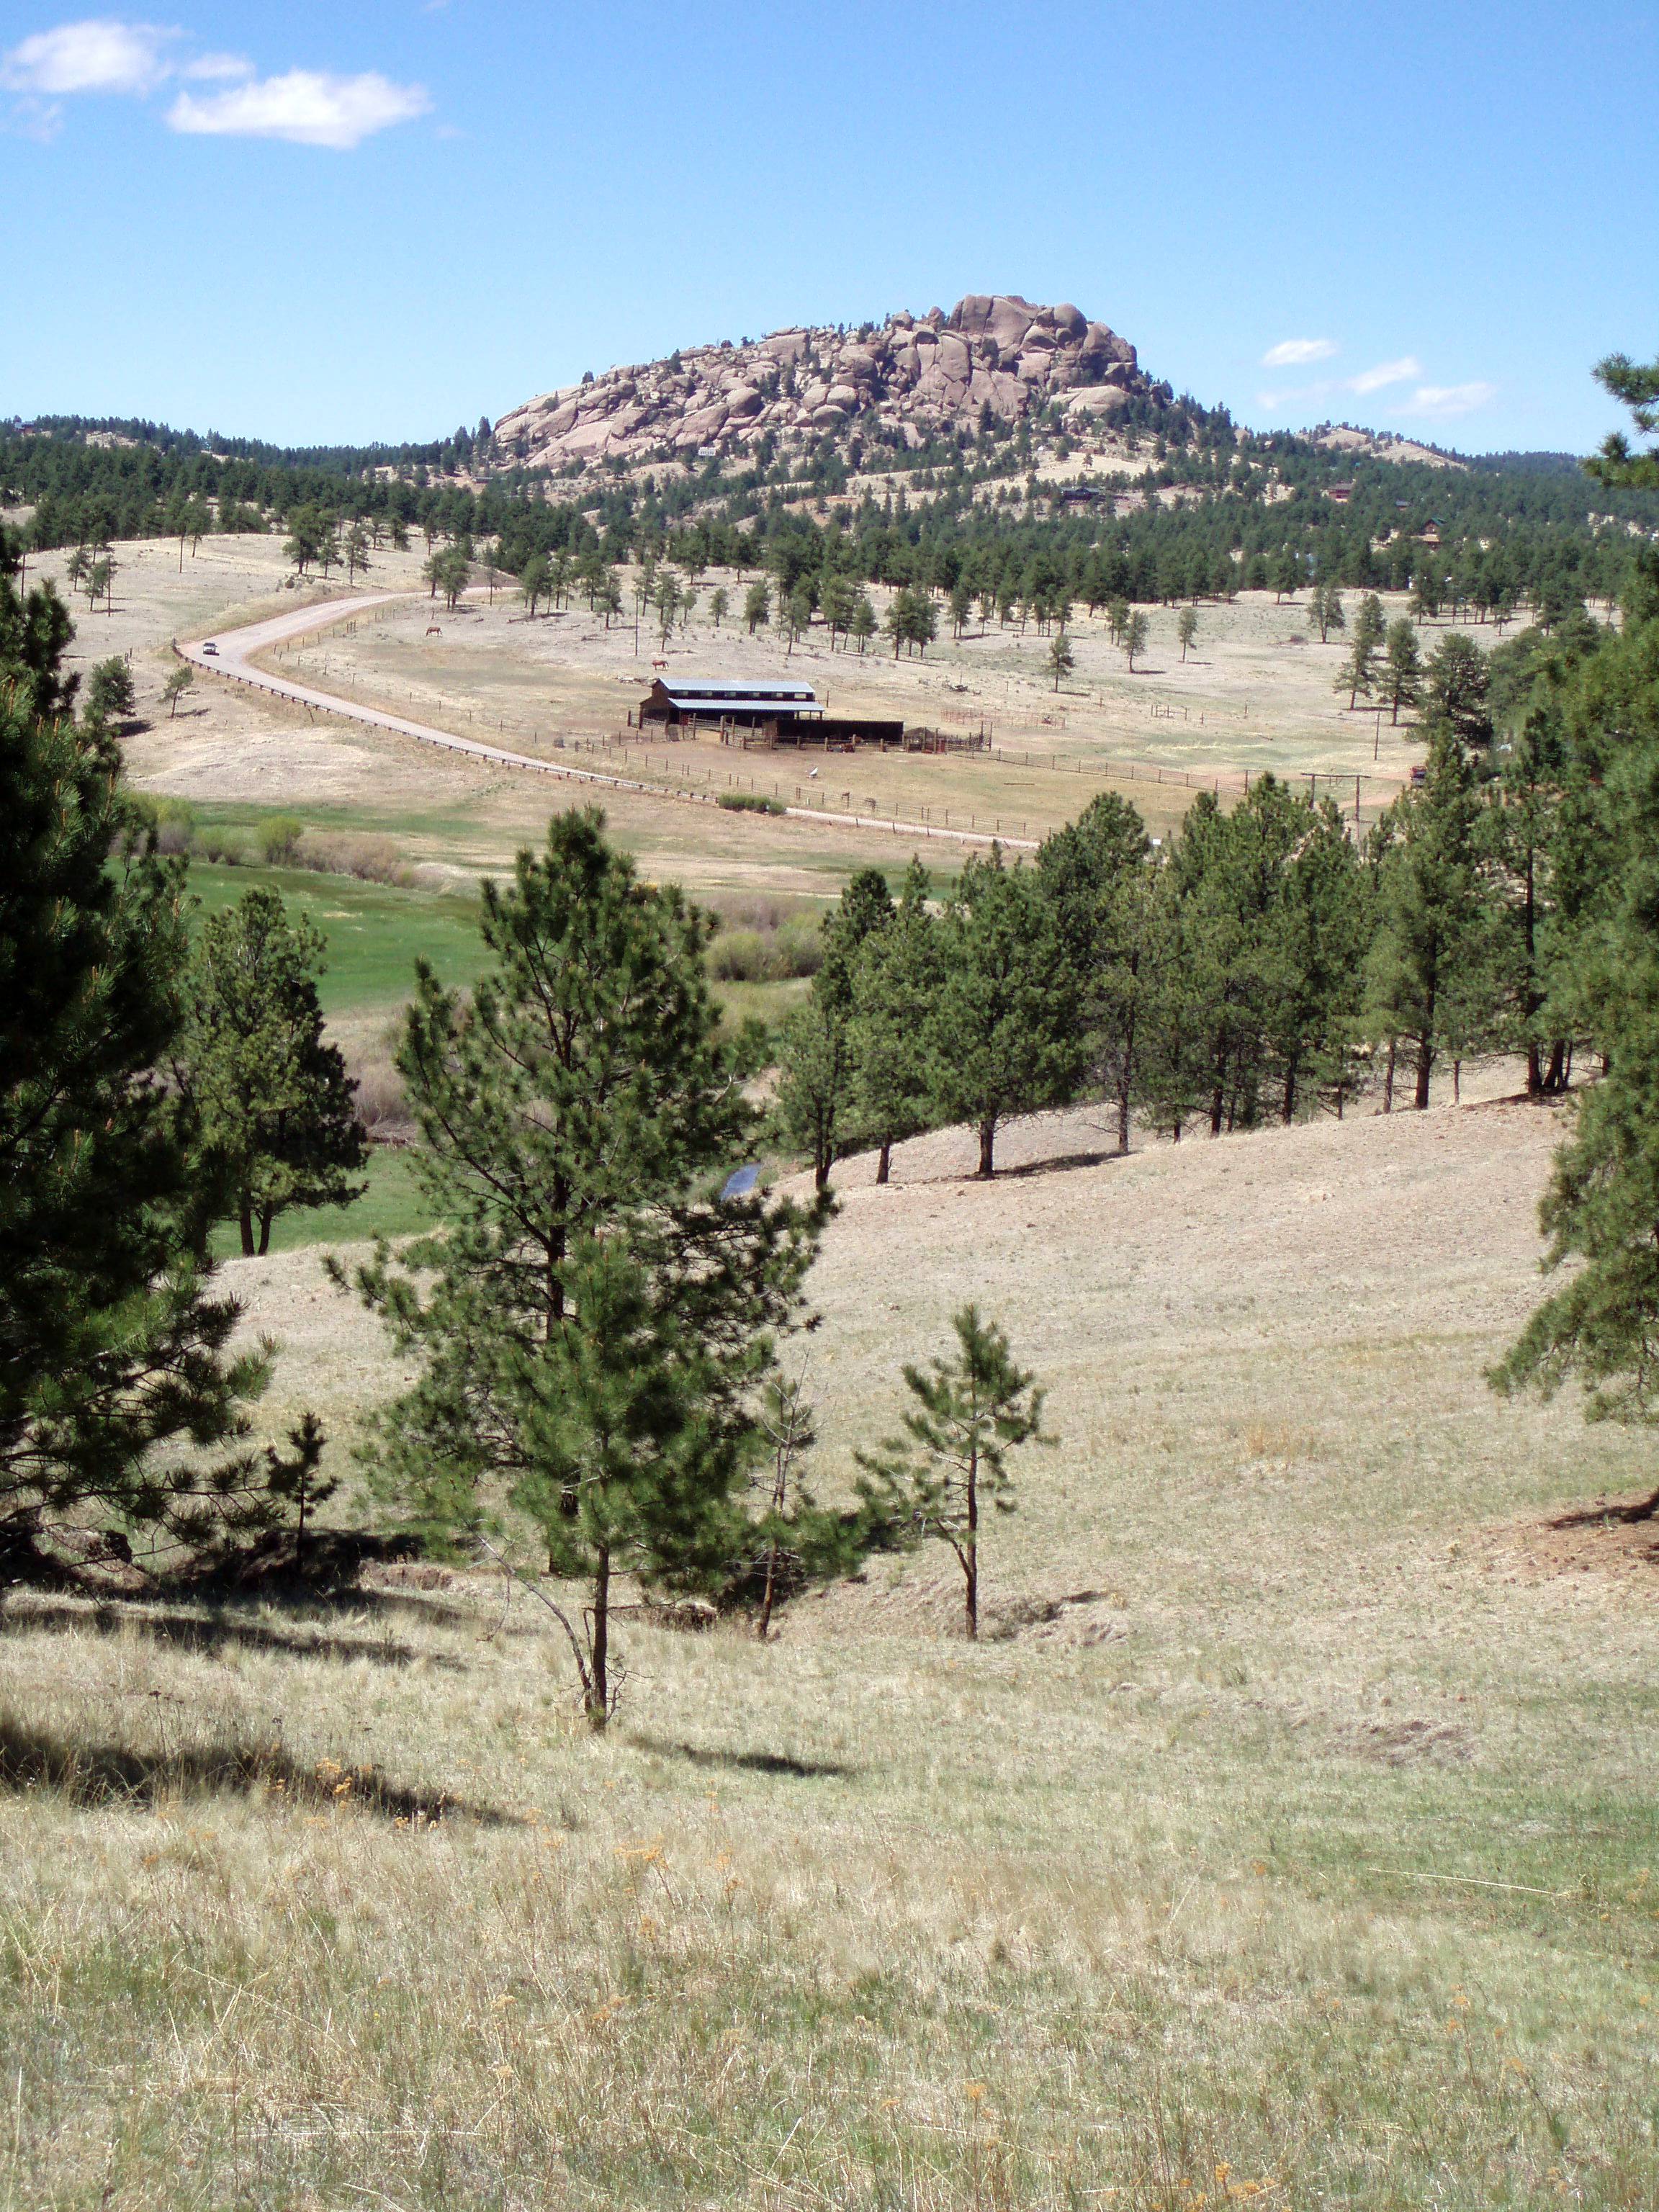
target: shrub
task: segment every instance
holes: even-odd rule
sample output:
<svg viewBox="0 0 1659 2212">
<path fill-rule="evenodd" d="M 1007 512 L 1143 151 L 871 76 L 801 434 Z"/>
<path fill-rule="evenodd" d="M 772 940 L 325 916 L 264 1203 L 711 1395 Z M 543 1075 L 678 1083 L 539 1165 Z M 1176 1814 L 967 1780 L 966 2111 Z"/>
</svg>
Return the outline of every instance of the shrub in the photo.
<svg viewBox="0 0 1659 2212">
<path fill-rule="evenodd" d="M 290 866 L 294 864 L 298 847 L 305 833 L 304 824 L 295 817 L 289 816 L 276 816 L 258 825 L 256 835 L 266 866 Z"/>
<path fill-rule="evenodd" d="M 360 1121 L 369 1138 L 380 1142 L 412 1136 L 415 1127 L 403 1080 L 389 1052 L 371 1048 L 362 1058 L 348 1057 L 348 1073 L 355 1086 L 354 1108 Z"/>
<path fill-rule="evenodd" d="M 771 980 L 775 971 L 772 946 L 762 933 L 750 928 L 721 933 L 715 939 L 708 956 L 708 973 L 717 980 L 752 982 Z"/>
<path fill-rule="evenodd" d="M 718 801 L 720 806 L 729 811 L 738 811 L 781 816 L 787 810 L 782 801 L 774 796 L 751 793 L 730 792 L 720 795 Z"/>
<path fill-rule="evenodd" d="M 785 921 L 779 930 L 775 941 L 775 973 L 787 977 L 809 977 L 817 974 L 823 963 L 823 950 L 821 924 L 807 916 L 794 916 Z"/>
<path fill-rule="evenodd" d="M 152 808 L 159 852 L 170 856 L 191 852 L 198 834 L 198 821 L 194 808 L 186 801 L 177 798 L 163 798 L 155 802 Z"/>
</svg>

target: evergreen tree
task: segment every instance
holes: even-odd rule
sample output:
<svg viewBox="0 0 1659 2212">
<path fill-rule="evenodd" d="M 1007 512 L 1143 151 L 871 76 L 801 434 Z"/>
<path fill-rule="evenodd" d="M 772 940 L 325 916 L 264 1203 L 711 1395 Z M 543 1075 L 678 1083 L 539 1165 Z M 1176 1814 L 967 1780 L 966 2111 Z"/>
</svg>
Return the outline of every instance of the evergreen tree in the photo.
<svg viewBox="0 0 1659 2212">
<path fill-rule="evenodd" d="M 1137 657 L 1145 653 L 1149 636 L 1149 624 L 1147 616 L 1137 608 L 1129 610 L 1125 616 L 1120 630 L 1120 642 L 1126 654 L 1129 673 L 1133 673 Z"/>
<path fill-rule="evenodd" d="M 1352 634 L 1349 653 L 1334 681 L 1334 690 L 1349 691 L 1350 711 L 1356 708 L 1359 696 L 1370 697 L 1375 689 L 1375 661 L 1388 629 L 1380 599 L 1370 592 L 1361 600 Z"/>
<path fill-rule="evenodd" d="M 1581 1095 L 1571 1137 L 1559 1152 L 1541 1211 L 1548 1270 L 1580 1263 L 1567 1284 L 1544 1302 L 1490 1379 L 1504 1393 L 1534 1387 L 1548 1398 L 1576 1376 L 1588 1418 L 1646 1427 L 1659 1420 L 1659 619 L 1648 618 L 1594 657 L 1572 683 L 1564 725 L 1586 757 L 1606 768 L 1587 844 L 1602 873 L 1597 896 L 1573 894 L 1582 914 L 1555 953 L 1554 996 L 1586 1030 L 1605 1061 L 1601 1079 Z M 1659 1515 L 1659 1487 L 1626 1517 Z M 1558 859 L 1565 844 L 1569 874 L 1579 865 L 1571 836 L 1554 840 Z"/>
<path fill-rule="evenodd" d="M 1414 629 L 1410 622 L 1402 617 L 1389 624 L 1386 635 L 1382 688 L 1390 707 L 1390 723 L 1397 726 L 1401 706 L 1414 707 L 1421 701 L 1422 659 Z"/>
<path fill-rule="evenodd" d="M 1057 694 L 1063 678 L 1071 673 L 1075 665 L 1075 654 L 1066 631 L 1063 628 L 1056 630 L 1051 640 L 1046 658 L 1054 678 L 1054 688 Z"/>
<path fill-rule="evenodd" d="M 930 1072 L 927 1046 L 927 1025 L 939 987 L 939 933 L 928 909 L 929 878 L 919 861 L 912 860 L 891 923 L 868 933 L 859 948 L 853 975 L 852 1052 L 854 1121 L 878 1148 L 876 1182 L 888 1182 L 893 1146 L 931 1127 Z"/>
<path fill-rule="evenodd" d="M 1086 1060 L 1078 1018 L 1078 986 L 1064 958 L 1054 915 L 1033 870 L 1006 867 L 999 847 L 987 858 L 971 856 L 940 928 L 941 979 L 928 1034 L 935 1106 L 941 1121 L 967 1120 L 979 1133 L 979 1176 L 994 1175 L 996 1132 L 1006 1119 L 1064 1103 L 1073 1096 Z"/>
<path fill-rule="evenodd" d="M 191 967 L 189 1019 L 182 1042 L 179 1081 L 198 1120 L 203 1141 L 222 1165 L 228 1204 L 239 1226 L 243 1255 L 266 1254 L 274 1221 L 286 1210 L 349 1204 L 365 1188 L 350 1179 L 365 1164 L 364 1139 L 341 1052 L 325 1041 L 317 983 L 323 970 L 323 939 L 307 917 L 292 923 L 278 893 L 256 888 L 203 926 Z"/>
<path fill-rule="evenodd" d="M 111 724 L 131 716 L 136 709 L 136 696 L 131 671 L 124 657 L 117 654 L 94 665 L 88 688 L 87 708 L 89 716 Z"/>
<path fill-rule="evenodd" d="M 744 606 L 744 617 L 749 634 L 752 636 L 758 627 L 767 626 L 769 622 L 771 602 L 770 586 L 763 580 L 759 580 L 749 586 L 745 593 Z"/>
<path fill-rule="evenodd" d="M 855 1104 L 855 970 L 860 948 L 872 934 L 884 931 L 894 915 L 890 896 L 882 872 L 870 867 L 855 874 L 823 930 L 824 956 L 804 1005 L 786 1025 L 781 1044 L 775 1115 L 784 1139 L 811 1152 L 816 1188 L 825 1191 L 835 1159 L 848 1151 L 851 1115 Z"/>
<path fill-rule="evenodd" d="M 1425 670 L 1425 690 L 1430 718 L 1448 725 L 1462 744 L 1471 747 L 1490 744 L 1494 732 L 1488 707 L 1490 676 L 1486 657 L 1468 635 L 1452 630 L 1441 638 Z"/>
<path fill-rule="evenodd" d="M 357 1281 L 422 1372 L 380 1421 L 379 1479 L 428 1528 L 449 1535 L 477 1527 L 499 1497 L 539 1527 L 551 1571 L 586 1583 L 584 1612 L 564 1621 L 590 1724 L 603 1729 L 615 1702 L 610 1615 L 618 1574 L 668 1589 L 718 1589 L 741 1553 L 745 1475 L 764 1442 L 755 1405 L 815 1248 L 818 1216 L 761 1195 L 723 1200 L 702 1194 L 752 1141 L 759 1117 L 744 1089 L 758 1066 L 759 1035 L 726 1033 L 702 968 L 712 926 L 672 889 L 647 886 L 604 839 L 602 816 L 587 811 L 553 817 L 544 854 L 520 854 L 508 886 L 484 885 L 481 927 L 493 963 L 465 1000 L 421 965 L 398 1063 L 426 1142 L 416 1167 L 443 1227 L 394 1259 L 383 1246 Z"/>
<path fill-rule="evenodd" d="M 1310 598 L 1309 615 L 1318 629 L 1321 643 L 1328 642 L 1332 632 L 1342 633 L 1346 629 L 1346 615 L 1340 590 L 1334 583 L 1322 583 L 1316 586 Z"/>
<path fill-rule="evenodd" d="M 0 581 L 0 1548 L 33 1547 L 42 1522 L 93 1511 L 194 1540 L 254 1504 L 258 1465 L 245 1447 L 248 1405 L 265 1383 L 267 1353 L 228 1351 L 240 1310 L 214 1292 L 205 1243 L 210 1217 L 186 1114 L 153 1073 L 170 1051 L 181 1022 L 187 945 L 181 866 L 156 858 L 138 811 L 118 785 L 115 750 L 102 732 L 35 713 L 33 698 L 64 698 L 66 689 L 47 642 L 57 625 L 45 593 L 21 606 L 8 579 Z"/>
<path fill-rule="evenodd" d="M 878 633 L 878 625 L 872 605 L 866 592 L 860 591 L 857 595 L 853 609 L 848 631 L 849 635 L 856 641 L 860 657 L 864 655 L 869 642 Z"/>
<path fill-rule="evenodd" d="M 1027 1443 L 1057 1443 L 1041 1431 L 1045 1392 L 1014 1362 L 1006 1335 L 969 1304 L 951 1317 L 958 1348 L 953 1358 L 934 1358 L 927 1372 L 907 1364 L 902 1375 L 915 1404 L 902 1414 L 903 1435 L 885 1440 L 876 1454 L 860 1454 L 866 1504 L 884 1521 L 908 1520 L 918 1534 L 941 1538 L 954 1551 L 964 1578 L 964 1632 L 970 1640 L 978 1638 L 981 1534 L 985 1510 L 1012 1513 L 1016 1503 L 1008 1455 Z"/>
<path fill-rule="evenodd" d="M 1196 639 L 1198 626 L 1198 616 L 1195 608 L 1188 606 L 1182 609 L 1177 621 L 1177 635 L 1182 663 L 1186 661 L 1189 649 Z"/>
<path fill-rule="evenodd" d="M 1401 795 L 1382 823 L 1377 876 L 1377 935 L 1370 955 L 1366 1018 L 1374 1036 L 1410 1043 L 1415 1056 L 1414 1104 L 1419 1111 L 1429 1106 L 1431 1070 L 1448 1038 L 1449 1015 L 1467 1036 L 1472 1025 L 1468 1012 L 1478 980 L 1492 977 L 1493 913 L 1481 876 L 1476 830 L 1479 805 L 1467 757 L 1448 732 L 1434 738 L 1425 784 Z"/>
<path fill-rule="evenodd" d="M 1079 1014 L 1094 1079 L 1116 1107 L 1120 1150 L 1129 1148 L 1131 1109 L 1139 1076 L 1138 1043 L 1145 994 L 1144 955 L 1148 904 L 1150 848 L 1143 821 L 1134 807 L 1115 793 L 1098 794 L 1078 819 L 1046 840 L 1037 857 L 1038 877 L 1054 912 L 1062 952 L 1077 987 Z"/>
</svg>

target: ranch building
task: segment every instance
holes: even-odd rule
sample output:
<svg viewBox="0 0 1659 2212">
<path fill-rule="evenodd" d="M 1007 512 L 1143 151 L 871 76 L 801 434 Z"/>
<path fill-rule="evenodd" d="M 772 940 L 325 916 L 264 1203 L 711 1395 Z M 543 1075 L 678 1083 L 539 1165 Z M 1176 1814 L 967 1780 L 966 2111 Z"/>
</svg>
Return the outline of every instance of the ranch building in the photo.
<svg viewBox="0 0 1659 2212">
<path fill-rule="evenodd" d="M 902 747 L 905 733 L 903 721 L 860 715 L 830 716 L 811 684 L 721 678 L 672 680 L 657 678 L 631 720 L 643 732 L 655 731 L 670 738 L 718 736 L 722 743 L 767 750 L 781 746 L 821 747 L 828 750 L 850 750 L 865 744 Z"/>
</svg>

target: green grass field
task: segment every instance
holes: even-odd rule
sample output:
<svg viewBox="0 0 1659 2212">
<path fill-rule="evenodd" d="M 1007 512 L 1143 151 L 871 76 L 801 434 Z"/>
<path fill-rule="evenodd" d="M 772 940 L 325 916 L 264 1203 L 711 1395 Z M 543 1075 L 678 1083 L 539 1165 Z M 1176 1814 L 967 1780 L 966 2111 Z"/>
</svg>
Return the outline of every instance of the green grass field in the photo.
<svg viewBox="0 0 1659 2212">
<path fill-rule="evenodd" d="M 416 958 L 427 960 L 444 983 L 456 988 L 469 984 L 484 964 L 485 952 L 477 928 L 477 901 L 469 895 L 407 890 L 295 869 L 247 868 L 192 862 L 188 880 L 206 915 L 221 911 L 255 886 L 276 890 L 292 911 L 313 922 L 324 938 L 326 966 L 319 990 L 325 1012 L 331 1018 L 392 1015 L 411 996 Z"/>
</svg>

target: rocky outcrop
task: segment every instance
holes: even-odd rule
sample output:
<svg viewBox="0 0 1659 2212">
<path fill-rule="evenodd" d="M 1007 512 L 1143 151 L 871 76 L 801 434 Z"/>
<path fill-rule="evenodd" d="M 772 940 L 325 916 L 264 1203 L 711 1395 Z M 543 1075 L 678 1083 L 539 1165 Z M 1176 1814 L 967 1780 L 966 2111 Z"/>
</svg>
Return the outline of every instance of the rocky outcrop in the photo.
<svg viewBox="0 0 1659 2212">
<path fill-rule="evenodd" d="M 620 368 L 532 400 L 500 419 L 495 434 L 503 458 L 532 466 L 738 453 L 769 434 L 781 445 L 863 422 L 894 429 L 915 446 L 943 424 L 977 425 L 987 413 L 1009 425 L 1057 400 L 1079 416 L 1111 415 L 1135 392 L 1170 396 L 1140 373 L 1133 345 L 1068 304 L 1044 308 L 1012 295 L 969 295 L 947 316 L 937 308 L 920 318 L 903 313 L 852 335 L 833 328 L 785 330 L 742 347 L 726 343 L 684 352 L 653 364 Z"/>
</svg>

